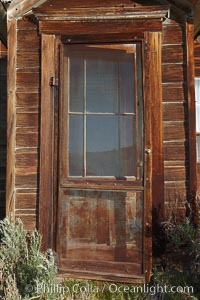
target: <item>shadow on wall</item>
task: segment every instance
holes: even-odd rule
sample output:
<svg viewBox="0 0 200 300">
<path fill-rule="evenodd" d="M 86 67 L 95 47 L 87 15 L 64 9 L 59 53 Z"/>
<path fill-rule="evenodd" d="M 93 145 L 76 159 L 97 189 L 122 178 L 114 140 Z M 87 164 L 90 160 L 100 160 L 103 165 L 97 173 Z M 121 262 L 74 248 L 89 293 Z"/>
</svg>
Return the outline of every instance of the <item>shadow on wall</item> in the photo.
<svg viewBox="0 0 200 300">
<path fill-rule="evenodd" d="M 6 185 L 6 139 L 7 117 L 7 59 L 7 57 L 0 58 L 0 219 L 2 219 L 5 217 L 5 213 Z"/>
</svg>

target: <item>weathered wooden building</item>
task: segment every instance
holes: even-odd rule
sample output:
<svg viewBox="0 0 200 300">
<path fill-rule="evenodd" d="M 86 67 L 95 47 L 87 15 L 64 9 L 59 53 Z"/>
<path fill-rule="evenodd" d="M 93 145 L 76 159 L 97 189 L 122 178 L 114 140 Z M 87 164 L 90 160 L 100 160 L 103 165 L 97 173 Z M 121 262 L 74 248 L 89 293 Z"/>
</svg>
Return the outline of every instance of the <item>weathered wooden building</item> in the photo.
<svg viewBox="0 0 200 300">
<path fill-rule="evenodd" d="M 60 272 L 74 276 L 121 281 L 142 282 L 151 275 L 152 246 L 152 220 L 156 224 L 174 214 L 179 218 L 186 215 L 186 200 L 189 200 L 193 213 L 195 209 L 194 201 L 197 188 L 196 170 L 197 166 L 196 153 L 194 83 L 193 30 L 192 5 L 197 1 L 91 0 L 13 0 L 7 11 L 8 53 L 7 152 L 6 204 L 7 215 L 14 218 L 21 217 L 27 229 L 38 228 L 43 235 L 44 248 L 52 247 L 58 254 Z M 4 171 L 5 157 L 0 166 Z"/>
</svg>

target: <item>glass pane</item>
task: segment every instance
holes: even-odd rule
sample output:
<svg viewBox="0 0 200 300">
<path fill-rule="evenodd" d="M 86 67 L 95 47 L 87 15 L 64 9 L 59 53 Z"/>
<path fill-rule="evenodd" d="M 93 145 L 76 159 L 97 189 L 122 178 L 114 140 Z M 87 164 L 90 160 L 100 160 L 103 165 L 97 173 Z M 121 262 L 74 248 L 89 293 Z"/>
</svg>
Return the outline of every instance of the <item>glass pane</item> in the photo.
<svg viewBox="0 0 200 300">
<path fill-rule="evenodd" d="M 71 116 L 73 115 L 69 116 L 69 176 L 83 176 L 83 116 Z"/>
<path fill-rule="evenodd" d="M 134 113 L 135 111 L 134 107 L 135 103 L 134 94 L 134 65 L 133 54 L 124 54 L 120 56 L 119 67 L 119 83 L 120 103 L 120 112 L 122 113 L 126 112 L 127 113 Z"/>
<path fill-rule="evenodd" d="M 86 172 L 87 176 L 115 176 L 117 177 L 132 176 L 136 175 L 136 142 L 134 118 L 131 116 L 87 116 L 87 157 L 86 162 L 87 170 Z"/>
<path fill-rule="evenodd" d="M 105 55 L 105 59 L 102 54 L 92 59 L 89 58 L 89 54 L 86 64 L 87 64 L 86 74 L 86 106 L 87 112 L 118 112 L 118 62 L 106 59 L 107 52 Z"/>
<path fill-rule="evenodd" d="M 200 136 L 197 136 L 197 140 L 196 138 L 197 142 L 197 161 L 199 164 L 200 160 Z"/>
<path fill-rule="evenodd" d="M 120 163 L 119 177 L 128 176 L 132 176 L 136 174 L 136 157 L 137 159 L 136 152 L 136 140 L 137 138 L 135 132 L 135 125 L 134 118 L 131 116 L 121 116 L 120 119 L 120 150 L 119 148 L 120 155 L 120 159 L 119 157 Z"/>
<path fill-rule="evenodd" d="M 81 260 L 94 260 L 122 262 L 141 263 L 142 256 L 143 216 L 143 193 L 139 191 L 112 191 L 66 189 L 62 191 L 61 200 L 61 209 L 60 230 L 62 245 L 62 256 L 68 259 Z M 127 270 L 121 266 L 121 271 L 127 272 Z M 107 264 L 107 270 L 109 269 Z"/>
<path fill-rule="evenodd" d="M 70 88 L 70 112 L 83 112 L 84 106 L 84 100 L 83 102 L 84 96 L 84 61 L 82 58 L 74 57 L 70 59 L 70 76 L 69 80 Z"/>
<path fill-rule="evenodd" d="M 119 145 L 118 122 L 118 116 L 87 116 L 87 146 L 86 172 L 87 176 L 117 176 L 119 169 L 119 155 L 118 151 Z"/>
</svg>

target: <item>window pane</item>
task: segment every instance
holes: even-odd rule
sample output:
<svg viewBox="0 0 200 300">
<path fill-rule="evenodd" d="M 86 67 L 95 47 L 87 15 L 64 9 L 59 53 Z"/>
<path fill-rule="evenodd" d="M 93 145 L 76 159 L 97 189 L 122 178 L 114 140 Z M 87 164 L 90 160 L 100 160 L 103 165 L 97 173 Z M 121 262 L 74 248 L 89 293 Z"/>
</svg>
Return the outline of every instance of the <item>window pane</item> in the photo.
<svg viewBox="0 0 200 300">
<path fill-rule="evenodd" d="M 120 117 L 120 147 L 119 151 L 120 157 L 119 155 L 120 165 L 119 175 L 120 177 L 127 176 L 132 176 L 136 174 L 136 140 L 135 127 L 135 123 L 133 117 L 129 116 L 122 116 L 124 117 Z"/>
<path fill-rule="evenodd" d="M 83 176 L 83 116 L 69 116 L 69 175 L 72 176 Z"/>
<path fill-rule="evenodd" d="M 70 112 L 83 112 L 83 108 L 84 106 L 83 102 L 84 96 L 84 61 L 82 58 L 74 57 L 70 59 L 70 76 L 69 80 L 70 88 Z"/>
<path fill-rule="evenodd" d="M 134 121 L 132 116 L 87 116 L 87 158 L 86 162 L 87 170 L 87 176 L 114 176 L 119 177 L 128 176 L 132 176 L 136 174 L 135 167 L 136 169 L 136 163 L 135 148 L 136 138 L 134 134 Z"/>
<path fill-rule="evenodd" d="M 119 69 L 119 83 L 120 103 L 120 112 L 122 113 L 126 112 L 129 113 L 133 113 L 135 112 L 134 107 L 135 102 L 134 95 L 134 73 L 133 75 L 134 65 L 133 54 L 124 54 L 120 56 Z"/>
<path fill-rule="evenodd" d="M 118 112 L 118 64 L 116 61 L 108 60 L 104 59 L 103 56 L 98 56 L 94 59 L 87 59 L 86 80 L 87 84 L 86 85 L 86 106 L 88 112 Z"/>
<path fill-rule="evenodd" d="M 197 140 L 196 138 L 197 142 L 197 162 L 200 163 L 200 136 L 197 136 Z"/>
<path fill-rule="evenodd" d="M 87 119 L 87 161 L 86 159 L 87 170 L 86 172 L 87 176 L 114 176 L 118 175 L 119 165 L 118 147 L 119 143 L 118 128 L 118 118 L 115 116 L 88 116 Z"/>
</svg>

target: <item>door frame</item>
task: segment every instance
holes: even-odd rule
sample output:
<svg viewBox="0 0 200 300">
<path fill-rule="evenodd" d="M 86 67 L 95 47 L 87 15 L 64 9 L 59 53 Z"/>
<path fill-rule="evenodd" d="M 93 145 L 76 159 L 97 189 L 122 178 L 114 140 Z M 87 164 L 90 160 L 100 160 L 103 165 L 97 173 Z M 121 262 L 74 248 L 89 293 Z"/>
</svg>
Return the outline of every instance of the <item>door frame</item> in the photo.
<svg viewBox="0 0 200 300">
<path fill-rule="evenodd" d="M 144 112 L 144 163 L 145 167 L 144 172 L 144 224 L 143 228 L 144 244 L 144 258 L 143 262 L 144 280 L 148 283 L 151 277 L 152 259 L 152 198 L 156 196 L 158 200 L 163 199 L 164 187 L 163 173 L 164 173 L 163 161 L 162 114 L 162 78 L 161 55 L 162 36 L 161 31 L 162 26 L 159 26 L 158 31 L 152 32 L 148 31 L 151 27 L 148 22 L 147 28 L 136 34 L 134 30 L 124 34 L 122 25 L 121 33 L 116 33 L 116 39 L 125 42 L 141 41 L 143 45 L 143 90 Z M 43 249 L 52 248 L 56 250 L 55 236 L 56 237 L 57 194 L 58 172 L 57 168 L 59 156 L 58 150 L 58 91 L 59 89 L 57 80 L 59 77 L 59 55 L 62 44 L 66 38 L 69 40 L 66 36 L 70 27 L 75 27 L 73 22 L 67 26 L 68 30 L 63 37 L 54 34 L 42 33 L 41 78 L 41 114 L 40 149 L 40 179 L 39 202 L 39 230 L 43 236 Z M 101 31 L 108 30 L 107 34 L 99 33 L 95 37 L 96 40 L 109 41 L 114 36 L 110 34 L 105 21 L 103 29 L 101 22 Z M 88 34 L 87 25 L 85 28 L 85 34 L 73 35 L 72 39 L 78 39 L 74 42 L 85 40 L 85 35 Z M 156 132 L 152 133 L 153 128 L 156 128 Z M 151 20 L 152 24 L 156 21 Z M 120 31 L 120 27 L 116 30 Z"/>
</svg>

